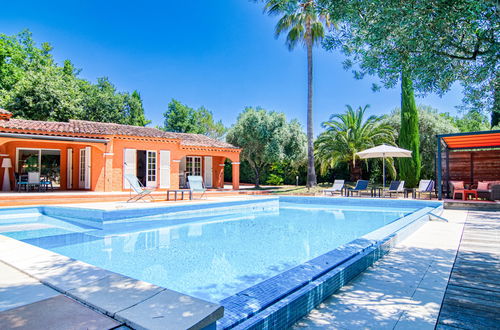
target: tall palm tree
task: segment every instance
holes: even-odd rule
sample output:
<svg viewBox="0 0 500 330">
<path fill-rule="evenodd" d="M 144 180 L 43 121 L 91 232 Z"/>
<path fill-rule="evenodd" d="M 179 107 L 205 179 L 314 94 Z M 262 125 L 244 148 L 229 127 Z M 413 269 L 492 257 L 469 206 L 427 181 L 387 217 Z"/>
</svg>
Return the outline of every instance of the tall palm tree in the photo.
<svg viewBox="0 0 500 330">
<path fill-rule="evenodd" d="M 383 143 L 394 145 L 394 129 L 383 121 L 383 117 L 375 116 L 370 116 L 365 120 L 364 116 L 366 111 L 369 106 L 360 107 L 355 110 L 347 104 L 347 111 L 343 114 L 336 114 L 331 116 L 329 121 L 321 123 L 327 130 L 321 134 L 316 141 L 316 150 L 315 152 L 320 164 L 320 169 L 323 174 L 330 168 L 334 168 L 340 163 L 345 162 L 349 164 L 350 178 L 352 181 L 359 179 L 361 167 L 356 164 L 357 157 L 356 153 Z M 394 177 L 395 173 L 394 165 L 392 159 L 387 159 L 388 163 L 389 174 Z"/>
<path fill-rule="evenodd" d="M 313 46 L 321 42 L 325 34 L 325 27 L 329 27 L 331 23 L 328 13 L 319 6 L 315 0 L 263 0 L 265 3 L 264 11 L 271 15 L 282 15 L 276 26 L 275 32 L 276 38 L 283 33 L 287 33 L 286 42 L 289 50 L 293 50 L 300 41 L 307 49 L 307 81 L 308 85 L 307 102 L 307 134 L 308 156 L 308 163 L 307 186 L 311 187 L 317 184 L 314 162 L 313 107 L 312 103 L 313 99 L 313 56 L 312 52 Z"/>
</svg>

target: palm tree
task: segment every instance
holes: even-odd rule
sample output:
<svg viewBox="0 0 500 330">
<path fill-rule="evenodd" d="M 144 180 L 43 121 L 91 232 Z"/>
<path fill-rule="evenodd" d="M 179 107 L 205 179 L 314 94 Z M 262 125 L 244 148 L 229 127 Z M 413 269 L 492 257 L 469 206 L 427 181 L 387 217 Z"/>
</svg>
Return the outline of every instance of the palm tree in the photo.
<svg viewBox="0 0 500 330">
<path fill-rule="evenodd" d="M 315 0 L 264 0 L 265 4 L 264 11 L 271 15 L 282 15 L 276 26 L 275 33 L 277 37 L 283 33 L 287 33 L 286 42 L 289 50 L 293 50 L 300 41 L 306 46 L 307 52 L 308 84 L 307 105 L 307 129 L 308 163 L 307 186 L 311 187 L 317 184 L 314 162 L 313 129 L 313 108 L 312 104 L 313 94 L 313 61 L 312 52 L 313 46 L 321 42 L 325 34 L 325 26 L 329 27 L 331 23 L 328 13 L 319 6 Z"/>
<path fill-rule="evenodd" d="M 322 125 L 327 130 L 321 134 L 316 141 L 316 148 L 315 152 L 320 164 L 320 169 L 323 174 L 330 168 L 334 168 L 340 163 L 347 162 L 349 166 L 350 176 L 350 180 L 354 181 L 360 177 L 361 173 L 361 167 L 356 164 L 357 157 L 356 153 L 383 143 L 394 145 L 394 129 L 383 121 L 383 117 L 375 116 L 370 116 L 365 121 L 364 116 L 366 111 L 369 106 L 361 107 L 355 110 L 351 106 L 347 105 L 347 111 L 343 114 L 336 114 L 331 116 L 329 121 L 322 123 Z M 392 159 L 387 159 L 389 172 L 394 177 L 395 171 Z"/>
</svg>

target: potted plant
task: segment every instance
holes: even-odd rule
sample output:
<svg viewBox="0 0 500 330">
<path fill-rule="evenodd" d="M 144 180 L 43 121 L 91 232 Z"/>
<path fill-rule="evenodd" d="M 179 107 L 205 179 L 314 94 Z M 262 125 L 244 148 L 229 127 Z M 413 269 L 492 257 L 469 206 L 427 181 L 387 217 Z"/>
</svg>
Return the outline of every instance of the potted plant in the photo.
<svg viewBox="0 0 500 330">
<path fill-rule="evenodd" d="M 34 155 L 30 155 L 25 161 L 25 169 L 27 173 L 34 172 L 38 173 L 39 172 L 38 165 L 38 157 Z"/>
</svg>

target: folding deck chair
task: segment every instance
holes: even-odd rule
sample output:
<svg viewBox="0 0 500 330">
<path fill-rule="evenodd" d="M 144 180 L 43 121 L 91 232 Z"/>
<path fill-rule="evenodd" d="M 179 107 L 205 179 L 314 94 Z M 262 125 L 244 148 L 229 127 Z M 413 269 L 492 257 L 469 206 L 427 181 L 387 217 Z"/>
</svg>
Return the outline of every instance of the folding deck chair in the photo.
<svg viewBox="0 0 500 330">
<path fill-rule="evenodd" d="M 204 186 L 202 177 L 200 176 L 188 176 L 187 178 L 188 180 L 189 188 L 191 192 L 194 199 L 194 192 L 201 193 L 200 199 L 205 195 L 206 189 Z"/>
<path fill-rule="evenodd" d="M 129 174 L 125 174 L 124 177 L 128 182 L 130 185 L 131 189 L 130 194 L 130 199 L 126 202 L 136 202 L 144 198 L 144 197 L 148 197 L 152 200 L 154 201 L 153 197 L 150 194 L 154 191 L 151 189 L 149 189 L 143 186 L 142 184 L 135 175 Z M 132 189 L 136 194 L 137 195 L 133 196 L 132 195 Z"/>
</svg>

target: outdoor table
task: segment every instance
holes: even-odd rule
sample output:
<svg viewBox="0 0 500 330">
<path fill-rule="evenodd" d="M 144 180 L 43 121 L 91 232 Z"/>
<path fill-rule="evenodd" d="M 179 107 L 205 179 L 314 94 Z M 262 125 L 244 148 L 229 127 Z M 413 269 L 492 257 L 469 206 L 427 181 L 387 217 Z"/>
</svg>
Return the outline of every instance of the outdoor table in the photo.
<svg viewBox="0 0 500 330">
<path fill-rule="evenodd" d="M 473 195 L 476 201 L 478 199 L 477 190 L 471 189 L 465 189 L 463 192 L 463 199 L 464 201 L 467 200 L 469 195 Z"/>
<path fill-rule="evenodd" d="M 379 187 L 372 187 L 371 190 L 371 197 L 381 197 L 382 195 L 383 188 Z"/>
<path fill-rule="evenodd" d="M 404 194 L 405 198 L 408 198 L 408 195 L 411 191 L 412 195 L 412 198 L 415 199 L 416 197 L 416 188 L 404 188 Z"/>
<path fill-rule="evenodd" d="M 184 197 L 184 193 L 189 193 L 189 200 L 192 200 L 192 191 L 189 189 L 170 189 L 168 190 L 167 191 L 167 201 L 171 200 L 170 199 L 170 193 L 174 192 L 174 201 L 178 200 L 177 199 L 177 193 L 181 193 L 181 198 L 183 201 Z"/>
</svg>

